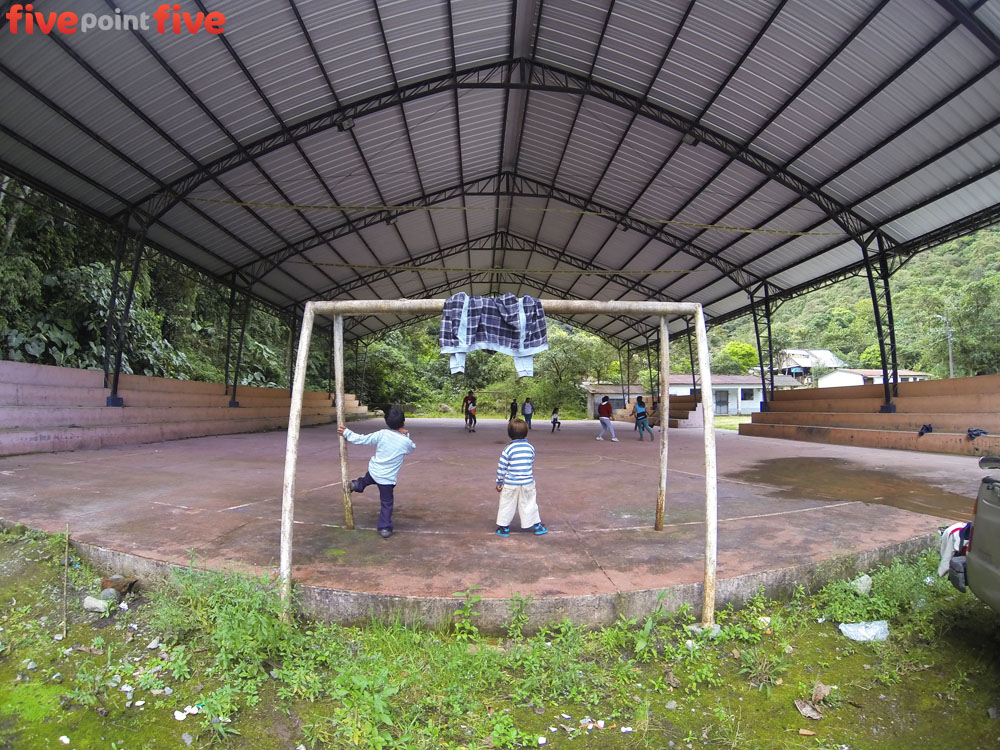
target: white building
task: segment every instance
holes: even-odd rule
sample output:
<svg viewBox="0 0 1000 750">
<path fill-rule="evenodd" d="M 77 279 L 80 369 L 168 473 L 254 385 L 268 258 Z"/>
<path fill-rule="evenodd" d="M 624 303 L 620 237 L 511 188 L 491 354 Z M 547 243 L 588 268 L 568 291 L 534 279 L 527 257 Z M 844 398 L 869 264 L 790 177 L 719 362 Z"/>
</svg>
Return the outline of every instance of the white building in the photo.
<svg viewBox="0 0 1000 750">
<path fill-rule="evenodd" d="M 712 374 L 712 402 L 715 415 L 744 415 L 760 411 L 763 390 L 759 376 L 753 375 L 730 375 Z M 669 390 L 670 395 L 689 395 L 693 388 L 689 377 L 686 384 L 680 382 L 681 375 L 672 375 Z M 800 383 L 794 378 L 787 375 L 774 374 L 774 389 L 789 389 L 799 387 Z M 696 384 L 700 385 L 700 378 L 696 378 Z"/>
<path fill-rule="evenodd" d="M 821 388 L 878 384 L 883 384 L 883 374 L 881 369 L 855 369 L 839 368 L 819 378 L 817 385 Z M 912 382 L 930 379 L 931 375 L 929 373 L 913 371 L 904 369 L 898 369 L 899 382 Z"/>
</svg>

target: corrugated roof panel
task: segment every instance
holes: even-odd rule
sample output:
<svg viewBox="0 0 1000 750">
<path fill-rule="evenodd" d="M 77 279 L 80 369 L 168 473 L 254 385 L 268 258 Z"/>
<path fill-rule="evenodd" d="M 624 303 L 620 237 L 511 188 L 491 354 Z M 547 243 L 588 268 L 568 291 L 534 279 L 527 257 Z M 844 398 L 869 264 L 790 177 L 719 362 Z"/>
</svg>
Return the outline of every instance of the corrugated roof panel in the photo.
<svg viewBox="0 0 1000 750">
<path fill-rule="evenodd" d="M 212 252 L 198 245 L 190 235 L 183 234 L 164 224 L 156 224 L 147 230 L 147 240 L 150 244 L 175 249 L 183 258 L 189 258 L 199 263 L 199 267 L 212 276 L 221 277 L 231 270 L 231 266 Z"/>
<path fill-rule="evenodd" d="M 192 93 L 194 102 L 187 96 L 174 102 L 174 106 L 202 105 L 215 116 L 234 138 L 248 140 L 274 130 L 277 123 L 221 40 L 217 36 L 203 34 L 191 35 L 144 33 L 143 38 Z M 219 3 L 220 12 L 225 12 L 228 25 L 240 22 L 239 6 Z M 254 24 L 252 13 L 245 13 L 242 23 Z M 150 115 L 159 116 L 163 111 L 153 111 Z M 151 61 L 153 65 L 159 66 L 159 62 Z M 165 100 L 161 106 L 168 107 Z"/>
<path fill-rule="evenodd" d="M 598 180 L 609 162 L 613 159 L 620 140 L 630 120 L 630 113 L 605 102 L 586 99 L 578 117 L 556 179 L 557 186 L 579 195 L 588 196 L 596 189 Z"/>
<path fill-rule="evenodd" d="M 459 96 L 461 156 L 464 180 L 498 173 L 500 169 L 501 150 L 504 121 L 504 90 L 462 91 Z"/>
<path fill-rule="evenodd" d="M 905 240 L 916 237 L 957 220 L 968 215 L 995 205 L 1000 194 L 1000 175 L 994 169 L 990 174 L 970 185 L 915 211 L 902 215 L 897 220 L 887 223 L 884 228 L 892 235 Z"/>
<path fill-rule="evenodd" d="M 496 208 L 497 204 L 495 196 L 468 196 L 465 200 L 466 207 L 465 216 L 468 225 L 470 238 L 474 238 L 493 234 L 497 219 Z"/>
<path fill-rule="evenodd" d="M 828 252 L 817 254 L 809 259 L 809 266 L 822 269 L 822 274 L 831 274 L 852 263 L 856 263 L 862 260 L 860 248 L 854 243 L 847 243 L 830 249 Z M 770 278 L 778 288 L 792 288 L 816 278 L 810 271 L 804 271 L 800 263 L 786 271 L 774 273 Z"/>
<path fill-rule="evenodd" d="M 342 103 L 362 98 L 373 92 L 389 90 L 393 85 L 392 73 L 375 10 L 371 0 L 339 0 L 334 7 L 326 0 L 295 0 L 311 38 L 332 81 L 336 95 Z"/>
<path fill-rule="evenodd" d="M 447 0 L 426 0 L 416 3 L 405 0 L 390 0 L 377 3 L 389 50 L 393 68 L 397 81 L 402 84 L 439 74 L 451 68 L 451 57 L 452 53 Z"/>
<path fill-rule="evenodd" d="M 407 139 L 406 128 L 400 108 L 394 107 L 379 111 L 358 120 L 351 132 L 358 142 L 363 157 L 373 175 L 382 197 L 390 205 L 401 203 L 421 194 L 421 190 L 415 167 L 414 159 Z"/>
<path fill-rule="evenodd" d="M 615 230 L 613 224 L 605 219 L 592 215 L 584 215 L 576 229 L 568 241 L 567 250 L 575 256 L 586 259 L 592 258 Z"/>
<path fill-rule="evenodd" d="M 736 140 L 745 141 L 766 122 L 850 32 L 853 27 L 868 10 L 859 3 L 800 3 L 790 3 L 768 28 L 719 97 L 706 113 L 702 122 Z"/>
<path fill-rule="evenodd" d="M 781 210 L 796 203 L 798 195 L 775 181 L 767 181 L 760 189 L 750 193 L 731 210 L 717 217 L 712 224 L 720 229 L 703 231 L 696 239 L 699 246 L 715 251 L 722 250 L 740 239 L 741 230 L 767 232 L 750 235 L 756 238 L 754 244 L 774 244 L 783 240 L 782 233 L 804 231 L 826 215 L 814 204 L 803 201 L 793 210 Z M 725 257 L 730 257 L 728 248 Z"/>
<path fill-rule="evenodd" d="M 707 148 L 703 145 L 693 146 L 682 144 L 650 187 L 637 202 L 632 213 L 648 219 L 671 220 L 694 191 L 698 190 L 711 175 L 726 162 L 727 157 L 715 149 Z M 679 135 L 669 131 L 664 131 L 664 139 L 679 139 Z"/>
<path fill-rule="evenodd" d="M 13 170 L 33 175 L 39 181 L 45 180 L 45 184 L 59 184 L 62 192 L 70 199 L 106 216 L 111 216 L 126 208 L 126 204 L 106 190 L 100 189 L 69 172 L 61 162 L 50 160 L 7 138 L 1 138 L 0 143 L 0 163 L 10 166 Z"/>
<path fill-rule="evenodd" d="M 441 246 L 448 246 L 467 241 L 466 226 L 466 218 L 462 200 L 458 199 L 449 201 L 436 205 L 430 214 Z"/>
<path fill-rule="evenodd" d="M 988 126 L 1000 118 L 1000 71 L 992 80 L 988 79 L 954 101 L 947 110 L 933 113 L 830 183 L 828 191 L 852 203 L 920 163 L 939 153 L 949 145 L 963 140 L 966 134 Z M 981 168 L 982 159 L 975 159 L 967 167 L 973 174 Z M 922 182 L 927 176 L 926 170 L 923 178 L 912 177 L 908 182 Z M 941 163 L 952 161 L 953 157 L 950 153 Z M 994 160 L 997 154 L 990 148 L 989 156 Z M 928 187 L 938 182 L 932 179 Z"/>
<path fill-rule="evenodd" d="M 506 57 L 510 42 L 510 28 L 513 4 L 507 0 L 453 0 L 451 6 L 456 64 L 458 69 Z"/>
<path fill-rule="evenodd" d="M 290 5 L 273 3 L 268 0 L 241 0 L 227 17 L 225 36 L 264 93 L 267 99 L 286 123 L 334 106 L 335 102 L 320 65 L 310 48 Z"/>
<path fill-rule="evenodd" d="M 350 134 L 331 129 L 300 141 L 303 150 L 318 172 L 331 188 L 341 204 L 355 207 L 348 210 L 348 215 L 354 218 L 371 212 L 371 206 L 382 205 L 378 193 L 369 176 L 359 153 Z"/>
<path fill-rule="evenodd" d="M 459 184 L 461 180 L 458 164 L 458 156 L 454 105 L 452 92 L 445 92 L 404 104 L 418 166 L 425 190 L 431 192 Z"/>
<path fill-rule="evenodd" d="M 164 69 L 156 63 L 134 35 L 127 32 L 78 34 L 64 39 L 65 43 L 89 65 L 116 91 L 156 124 L 168 137 L 197 159 L 222 150 L 231 143 L 201 110 L 187 97 Z M 58 96 L 67 108 L 94 129 L 156 174 L 169 175 L 190 170 L 193 162 L 166 140 L 155 134 L 155 130 L 121 103 L 112 91 L 80 69 L 73 67 L 61 80 L 61 92 L 51 92 L 49 96 Z M 178 102 L 187 99 L 186 107 Z"/>
<path fill-rule="evenodd" d="M 596 265 L 606 268 L 621 268 L 633 255 L 641 250 L 644 246 L 650 242 L 650 238 L 645 234 L 631 230 L 625 231 L 617 230 L 608 240 L 592 262 Z"/>
<path fill-rule="evenodd" d="M 740 2 L 736 0 L 716 0 L 710 3 L 696 3 L 653 87 L 650 97 L 682 115 L 697 117 L 735 64 L 766 19 L 770 9 L 764 2 Z"/>
<path fill-rule="evenodd" d="M 730 208 L 740 197 L 760 183 L 760 173 L 740 162 L 734 161 L 725 167 L 723 171 L 714 179 L 673 218 L 677 223 L 668 227 L 671 232 L 684 237 L 690 237 L 689 228 L 682 224 L 687 223 L 695 225 L 713 225 L 729 212 Z M 705 232 L 718 235 L 718 231 L 696 226 L 690 228 L 702 235 L 698 243 L 712 247 L 722 244 L 729 235 L 709 239 L 704 236 Z"/>
<path fill-rule="evenodd" d="M 549 207 L 553 210 L 546 213 L 538 235 L 538 242 L 560 249 L 565 247 L 574 229 L 582 219 L 583 215 L 580 211 L 566 204 L 559 202 L 552 202 Z"/>
<path fill-rule="evenodd" d="M 659 0 L 629 0 L 616 3 L 606 31 L 604 43 L 599 52 L 594 72 L 594 76 L 633 94 L 644 95 L 659 71 L 659 64 L 683 15 L 683 9 L 678 3 Z"/>
<path fill-rule="evenodd" d="M 908 39 L 898 30 L 914 25 L 899 17 L 909 12 L 898 1 L 883 10 L 774 122 L 765 131 L 754 143 L 754 148 L 780 161 L 786 161 L 838 119 L 840 115 L 862 100 L 888 76 L 906 64 L 909 57 L 933 36 L 934 31 L 925 29 L 918 39 Z M 844 8 L 842 3 L 829 3 L 819 7 L 826 16 Z M 946 21 L 939 10 L 929 12 L 935 27 L 939 31 Z"/>
<path fill-rule="evenodd" d="M 774 284 L 779 285 L 777 274 L 782 274 L 782 286 L 794 286 L 809 281 L 808 276 L 803 274 L 803 259 L 822 255 L 828 258 L 838 257 L 845 266 L 861 259 L 859 246 L 851 240 L 837 238 L 800 237 L 746 264 L 746 270 L 760 278 L 772 277 Z M 835 230 L 836 226 L 831 223 L 825 226 L 826 230 Z"/>
<path fill-rule="evenodd" d="M 549 184 L 553 183 L 560 158 L 572 128 L 580 98 L 576 96 L 561 95 L 547 92 L 531 92 L 527 103 L 517 163 L 517 172 Z"/>
<path fill-rule="evenodd" d="M 723 277 L 701 290 L 685 296 L 681 301 L 694 302 L 706 305 L 712 304 L 717 305 L 725 304 L 723 301 L 731 295 L 738 294 L 745 294 L 732 280 L 726 277 Z"/>
<path fill-rule="evenodd" d="M 518 197 L 514 201 L 512 206 L 509 231 L 513 234 L 528 238 L 536 236 L 544 216 L 544 210 L 549 203 L 546 199 Z"/>
<path fill-rule="evenodd" d="M 638 117 L 632 125 L 626 139 L 616 153 L 595 194 L 595 201 L 619 210 L 624 210 L 632 204 L 639 192 L 652 178 L 677 140 L 674 136 L 648 119 Z"/>
<path fill-rule="evenodd" d="M 941 71 L 932 76 L 929 69 L 918 63 L 899 76 L 894 82 L 875 96 L 863 109 L 851 116 L 826 137 L 794 162 L 794 170 L 817 183 L 832 173 L 841 165 L 869 150 L 932 104 L 950 89 L 950 82 L 941 77 L 950 74 L 952 82 L 961 79 L 958 74 Z M 911 11 L 895 9 L 891 4 L 852 45 L 842 56 L 851 71 L 870 70 L 867 94 L 881 85 L 886 77 L 907 63 L 910 56 L 942 29 L 943 22 L 929 27 L 922 23 L 911 24 L 919 36 L 898 35 L 898 24 L 906 25 Z M 896 32 L 888 39 L 884 36 L 895 26 Z M 860 63 L 862 59 L 872 67 L 863 69 Z"/>
<path fill-rule="evenodd" d="M 975 17 L 989 29 L 998 37 L 1000 37 L 1000 0 L 986 0 L 974 13 Z"/>
<path fill-rule="evenodd" d="M 6 126 L 30 142 L 39 144 L 42 149 L 67 165 L 96 180 L 124 198 L 133 199 L 147 192 L 154 187 L 146 177 L 91 137 L 80 134 L 76 127 L 22 88 L 2 78 L 0 82 L 0 95 L 4 103 L 3 121 Z M 110 103 L 108 109 L 128 122 L 134 122 L 135 117 L 120 105 L 115 106 Z M 73 107 L 73 102 L 56 102 L 57 106 Z M 84 115 L 90 119 L 98 116 L 94 112 Z"/>
<path fill-rule="evenodd" d="M 538 59 L 571 70 L 585 73 L 590 70 L 609 8 L 607 3 L 600 0 L 564 0 L 559 3 L 543 3 L 540 13 L 540 23 L 538 28 L 535 53 Z"/>
<path fill-rule="evenodd" d="M 657 284 L 663 293 L 679 301 L 697 301 L 703 297 L 691 298 L 699 290 L 716 282 L 723 275 L 716 267 L 694 259 L 690 268 L 684 269 L 683 273 L 664 279 L 664 283 Z"/>
<path fill-rule="evenodd" d="M 337 204 L 321 181 L 317 179 L 300 151 L 293 146 L 288 146 L 264 155 L 256 159 L 256 163 L 278 184 L 295 205 L 330 206 Z M 264 180 L 258 170 L 254 170 L 249 179 L 256 182 Z M 331 221 L 331 216 L 321 218 L 322 224 Z M 340 213 L 335 211 L 336 218 L 340 221 Z M 234 184 L 242 184 L 242 180 L 238 179 Z"/>
<path fill-rule="evenodd" d="M 211 249 L 224 261 L 234 267 L 238 267 L 260 260 L 260 253 L 246 246 L 237 236 L 236 240 L 224 230 L 228 228 L 216 217 L 220 215 L 231 220 L 231 223 L 237 223 L 237 207 L 223 206 L 219 213 L 206 211 L 201 205 L 196 205 L 197 210 L 208 216 L 207 219 L 184 204 L 179 204 L 172 208 L 163 218 L 164 223 L 196 241 L 200 244 Z M 272 236 L 272 244 L 276 244 Z"/>
</svg>

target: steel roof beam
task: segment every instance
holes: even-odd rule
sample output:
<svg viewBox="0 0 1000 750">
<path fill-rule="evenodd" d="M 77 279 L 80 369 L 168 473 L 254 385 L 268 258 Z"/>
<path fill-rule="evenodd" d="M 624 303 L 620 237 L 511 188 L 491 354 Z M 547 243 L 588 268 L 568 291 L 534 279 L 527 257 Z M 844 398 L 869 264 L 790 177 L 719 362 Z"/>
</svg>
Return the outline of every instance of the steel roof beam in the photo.
<svg viewBox="0 0 1000 750">
<path fill-rule="evenodd" d="M 413 207 L 406 210 L 381 209 L 360 217 L 351 224 L 341 224 L 268 254 L 262 261 L 255 261 L 240 268 L 254 278 L 264 278 L 263 267 L 278 268 L 285 260 L 363 228 L 383 222 L 390 216 L 398 216 L 413 210 L 420 210 L 452 200 L 461 195 L 505 195 L 513 197 L 550 197 L 581 210 L 599 214 L 616 224 L 638 231 L 658 241 L 677 247 L 696 258 L 709 262 L 725 274 L 734 274 L 747 283 L 760 280 L 731 263 L 670 234 L 662 227 L 626 215 L 578 195 L 532 179 L 509 174 L 500 174 L 444 189 L 428 195 L 427 200 L 405 204 Z"/>
<path fill-rule="evenodd" d="M 1000 38 L 975 15 L 975 11 L 985 4 L 987 0 L 979 0 L 968 7 L 955 0 L 936 0 L 936 2 L 966 28 L 979 41 L 987 48 L 994 57 L 1000 58 Z"/>
<path fill-rule="evenodd" d="M 679 132 L 688 133 L 700 141 L 736 159 L 815 204 L 855 234 L 874 230 L 867 220 L 846 210 L 841 203 L 780 165 L 725 136 L 697 124 L 658 105 L 612 86 L 560 68 L 534 61 L 509 60 L 475 67 L 427 79 L 347 105 L 341 106 L 249 144 L 172 183 L 166 194 L 171 201 L 179 199 L 213 176 L 221 174 L 257 157 L 333 127 L 346 118 L 357 120 L 367 114 L 457 87 L 465 89 L 488 88 L 502 89 L 513 88 L 587 95 L 629 110 L 637 109 L 642 116 Z M 510 80 L 506 73 L 511 66 L 522 66 L 527 72 L 527 80 Z M 137 202 L 141 206 L 158 196 L 151 195 Z"/>
</svg>

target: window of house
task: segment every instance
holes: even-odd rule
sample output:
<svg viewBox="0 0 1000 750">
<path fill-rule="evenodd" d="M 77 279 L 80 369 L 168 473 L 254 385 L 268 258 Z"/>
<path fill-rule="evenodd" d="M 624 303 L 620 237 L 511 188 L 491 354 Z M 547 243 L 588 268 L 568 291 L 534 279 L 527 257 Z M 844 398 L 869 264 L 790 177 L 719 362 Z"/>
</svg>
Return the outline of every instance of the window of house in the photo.
<svg viewBox="0 0 1000 750">
<path fill-rule="evenodd" d="M 755 398 L 755 389 L 751 388 L 740 389 L 740 397 L 741 401 L 753 401 Z"/>
</svg>

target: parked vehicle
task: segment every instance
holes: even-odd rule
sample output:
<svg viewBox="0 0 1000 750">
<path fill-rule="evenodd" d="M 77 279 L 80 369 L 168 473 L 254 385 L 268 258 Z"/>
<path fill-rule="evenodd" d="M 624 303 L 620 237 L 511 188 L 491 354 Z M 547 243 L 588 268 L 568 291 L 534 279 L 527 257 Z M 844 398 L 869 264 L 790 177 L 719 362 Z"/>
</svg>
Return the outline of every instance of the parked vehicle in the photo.
<svg viewBox="0 0 1000 750">
<path fill-rule="evenodd" d="M 967 547 L 965 554 L 952 557 L 948 574 L 950 582 L 961 592 L 968 588 L 993 609 L 1000 612 L 1000 479 L 990 476 L 982 478 L 973 513 Z M 984 456 L 979 461 L 980 468 L 987 470 L 1000 470 L 1000 457 Z"/>
</svg>

